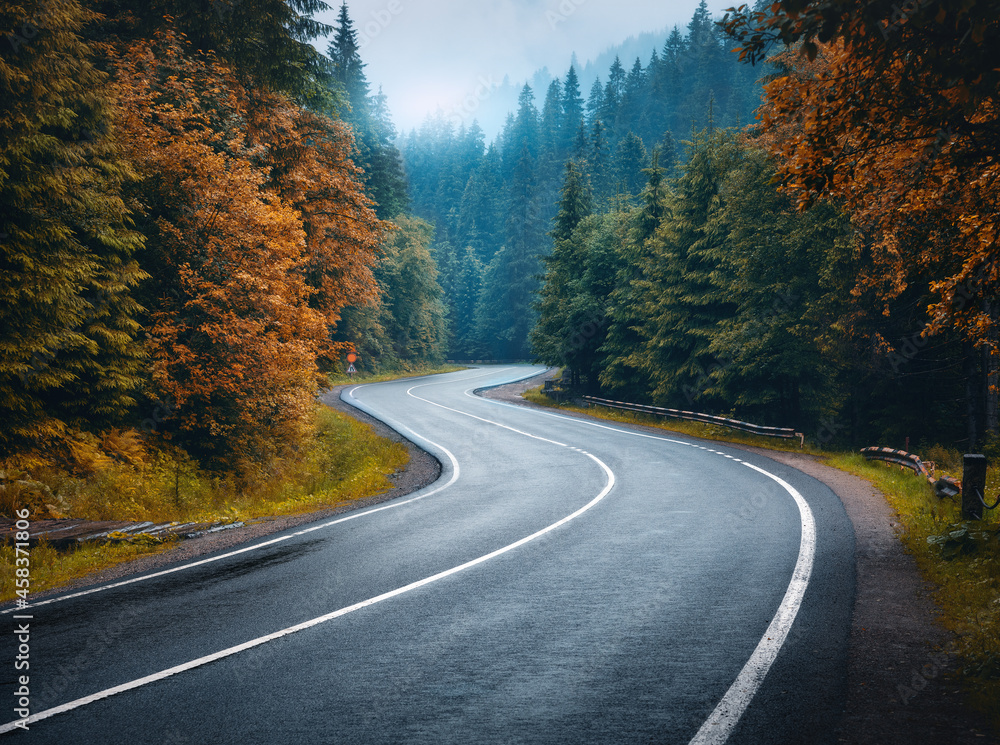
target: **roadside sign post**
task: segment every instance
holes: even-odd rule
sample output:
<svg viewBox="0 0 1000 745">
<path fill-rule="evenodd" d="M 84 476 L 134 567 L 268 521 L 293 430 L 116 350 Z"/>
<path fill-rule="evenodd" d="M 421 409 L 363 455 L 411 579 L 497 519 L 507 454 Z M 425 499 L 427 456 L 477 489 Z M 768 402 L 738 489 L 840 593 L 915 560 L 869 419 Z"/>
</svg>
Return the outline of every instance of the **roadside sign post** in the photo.
<svg viewBox="0 0 1000 745">
<path fill-rule="evenodd" d="M 979 454 L 965 454 L 963 460 L 962 497 L 962 514 L 963 520 L 981 520 L 983 515 L 983 498 L 985 494 L 987 469 L 987 459 L 985 455 Z"/>
<path fill-rule="evenodd" d="M 353 376 L 357 371 L 353 363 L 357 360 L 357 355 L 353 352 L 348 354 L 347 359 L 349 363 L 347 370 L 348 375 Z"/>
</svg>

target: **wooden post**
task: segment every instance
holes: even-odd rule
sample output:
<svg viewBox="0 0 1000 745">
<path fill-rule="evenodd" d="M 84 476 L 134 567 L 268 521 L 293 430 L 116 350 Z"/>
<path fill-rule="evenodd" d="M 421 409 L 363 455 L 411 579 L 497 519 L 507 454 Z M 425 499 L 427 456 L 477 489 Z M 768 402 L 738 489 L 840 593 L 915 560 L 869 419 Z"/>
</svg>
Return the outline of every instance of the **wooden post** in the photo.
<svg viewBox="0 0 1000 745">
<path fill-rule="evenodd" d="M 977 454 L 965 454 L 963 461 L 962 498 L 962 517 L 966 520 L 981 520 L 983 513 L 983 505 L 982 500 L 985 493 L 985 489 L 987 466 L 987 460 L 985 455 Z"/>
</svg>

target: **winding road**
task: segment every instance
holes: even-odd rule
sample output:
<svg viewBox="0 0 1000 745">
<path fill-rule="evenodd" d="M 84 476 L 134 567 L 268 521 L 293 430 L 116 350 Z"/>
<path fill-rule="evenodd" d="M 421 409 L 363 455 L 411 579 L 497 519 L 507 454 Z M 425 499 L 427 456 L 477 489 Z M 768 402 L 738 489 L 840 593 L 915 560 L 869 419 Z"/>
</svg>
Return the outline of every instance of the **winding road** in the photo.
<svg viewBox="0 0 1000 745">
<path fill-rule="evenodd" d="M 344 400 L 384 421 L 442 461 L 441 479 L 409 496 L 253 542 L 245 547 L 81 592 L 54 596 L 27 609 L 2 612 L 7 629 L 30 624 L 31 727 L 10 739 L 42 743 L 828 743 L 846 693 L 846 648 L 854 589 L 854 534 L 842 504 L 826 485 L 765 457 L 679 436 L 642 434 L 620 426 L 483 399 L 473 391 L 537 374 L 541 367 L 509 366 L 348 388 Z M 16 636 L 7 632 L 2 647 L 4 691 L 15 689 Z M 16 730 L 10 695 L 0 731 Z"/>
</svg>

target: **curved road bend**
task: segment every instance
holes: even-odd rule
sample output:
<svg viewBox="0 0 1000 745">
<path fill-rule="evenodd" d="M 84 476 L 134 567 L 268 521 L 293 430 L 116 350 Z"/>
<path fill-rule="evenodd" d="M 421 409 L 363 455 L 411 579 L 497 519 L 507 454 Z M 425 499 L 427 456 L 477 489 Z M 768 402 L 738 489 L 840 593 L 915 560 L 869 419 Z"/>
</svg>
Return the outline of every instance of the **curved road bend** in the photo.
<svg viewBox="0 0 1000 745">
<path fill-rule="evenodd" d="M 682 437 L 640 435 L 619 427 L 481 399 L 472 389 L 513 381 L 541 370 L 515 366 L 471 369 L 447 375 L 346 389 L 344 399 L 388 422 L 443 461 L 443 476 L 431 487 L 391 502 L 255 542 L 247 547 L 81 594 L 58 596 L 24 611 L 5 610 L 4 623 L 15 629 L 14 614 L 30 614 L 31 720 L 11 741 L 48 743 L 827 743 L 845 694 L 847 632 L 853 597 L 853 531 L 842 506 L 827 486 L 766 458 Z M 8 631 L 2 645 L 4 690 L 14 690 L 15 641 Z M 15 719 L 9 695 L 5 723 Z"/>
</svg>

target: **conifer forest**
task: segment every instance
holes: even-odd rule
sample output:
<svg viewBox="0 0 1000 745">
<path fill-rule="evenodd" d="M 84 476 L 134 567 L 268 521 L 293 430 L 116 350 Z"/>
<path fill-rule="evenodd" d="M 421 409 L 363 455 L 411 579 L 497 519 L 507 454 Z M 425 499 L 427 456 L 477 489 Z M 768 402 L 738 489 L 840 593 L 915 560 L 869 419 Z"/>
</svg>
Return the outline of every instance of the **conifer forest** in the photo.
<svg viewBox="0 0 1000 745">
<path fill-rule="evenodd" d="M 577 391 L 795 428 L 817 445 L 939 444 L 974 452 L 999 451 L 997 328 L 1000 321 L 1000 166 L 997 162 L 1000 17 L 998 2 L 916 3 L 899 18 L 890 2 L 763 2 L 726 13 L 701 3 L 689 21 L 639 59 L 618 58 L 591 83 L 570 65 L 540 91 L 524 83 L 501 131 L 488 137 L 474 117 L 437 113 L 409 131 L 396 131 L 390 100 L 367 74 L 357 27 L 346 2 L 330 27 L 314 20 L 322 0 L 46 0 L 12 0 L 0 7 L 0 460 L 25 470 L 78 464 L 81 450 L 125 452 L 125 439 L 141 448 L 179 448 L 202 469 L 253 476 L 314 438 L 315 396 L 355 353 L 362 372 L 405 370 L 452 361 L 538 361 L 565 368 Z"/>
</svg>

